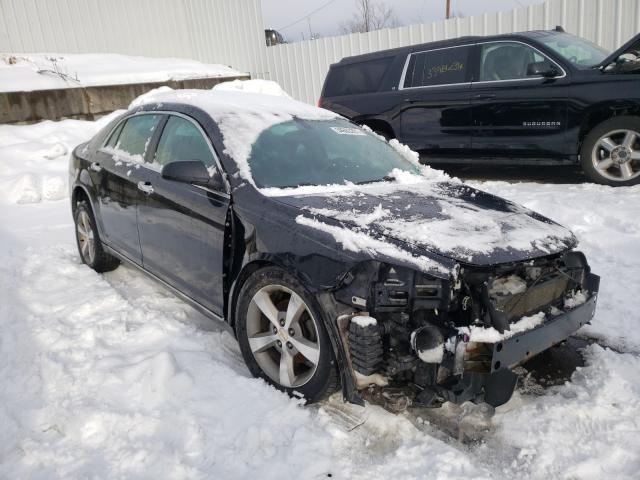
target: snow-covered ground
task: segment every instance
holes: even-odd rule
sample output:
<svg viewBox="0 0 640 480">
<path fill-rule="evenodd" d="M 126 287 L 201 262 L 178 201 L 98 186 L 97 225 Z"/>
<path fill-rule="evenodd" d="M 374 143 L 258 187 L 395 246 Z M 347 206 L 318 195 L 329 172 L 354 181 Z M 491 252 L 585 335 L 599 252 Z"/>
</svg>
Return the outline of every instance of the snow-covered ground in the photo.
<svg viewBox="0 0 640 480">
<path fill-rule="evenodd" d="M 227 66 L 216 64 L 206 64 L 193 60 L 170 58 L 157 58 L 130 56 L 115 54 L 0 54 L 0 92 L 27 91 L 134 83 L 155 82 L 196 78 L 228 76 L 234 76 L 242 74 Z"/>
<path fill-rule="evenodd" d="M 552 185 L 532 183 L 470 182 L 475 186 L 521 203 L 573 229 L 595 272 L 602 276 L 598 310 L 593 322 L 579 333 L 598 341 L 585 350 L 586 365 L 575 372 L 570 381 L 538 395 L 519 393 L 493 417 L 493 427 L 481 443 L 468 446 L 445 440 L 436 427 L 412 415 L 392 415 L 376 407 L 343 406 L 339 396 L 319 406 L 306 407 L 249 375 L 230 330 L 210 321 L 127 265 L 101 276 L 81 264 L 76 250 L 66 186 L 67 160 L 73 145 L 92 135 L 106 119 L 96 123 L 77 121 L 47 122 L 30 126 L 0 126 L 0 418 L 0 478 L 329 478 L 540 478 L 638 478 L 640 470 L 640 315 L 634 301 L 640 289 L 640 186 L 616 189 L 588 184 Z"/>
</svg>

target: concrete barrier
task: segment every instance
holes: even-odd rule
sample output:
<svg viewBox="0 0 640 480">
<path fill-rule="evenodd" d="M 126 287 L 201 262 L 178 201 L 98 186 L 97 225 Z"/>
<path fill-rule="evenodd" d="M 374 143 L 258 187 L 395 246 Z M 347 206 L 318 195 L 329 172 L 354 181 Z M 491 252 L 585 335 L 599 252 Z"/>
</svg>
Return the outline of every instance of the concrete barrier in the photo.
<svg viewBox="0 0 640 480">
<path fill-rule="evenodd" d="M 168 86 L 175 89 L 193 88 L 198 89 L 209 89 L 220 83 L 237 79 L 245 80 L 250 78 L 249 74 L 240 76 L 203 78 L 158 82 L 82 87 L 22 92 L 0 92 L 0 123 L 30 123 L 45 120 L 57 120 L 65 118 L 77 118 L 90 120 L 118 109 L 127 108 L 131 101 L 150 90 L 163 86 Z"/>
</svg>

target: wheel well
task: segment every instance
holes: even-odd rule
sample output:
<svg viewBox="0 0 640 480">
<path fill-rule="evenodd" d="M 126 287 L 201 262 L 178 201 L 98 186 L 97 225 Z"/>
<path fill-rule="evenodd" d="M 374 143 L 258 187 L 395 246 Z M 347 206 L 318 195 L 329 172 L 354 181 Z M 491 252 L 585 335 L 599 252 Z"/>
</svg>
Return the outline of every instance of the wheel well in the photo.
<svg viewBox="0 0 640 480">
<path fill-rule="evenodd" d="M 621 106 L 618 108 L 614 106 L 608 106 L 595 110 L 588 114 L 581 126 L 579 137 L 579 149 L 581 148 L 585 138 L 593 129 L 601 123 L 612 118 L 623 116 L 631 116 L 640 117 L 640 105 L 629 105 L 627 106 Z"/>
<path fill-rule="evenodd" d="M 257 271 L 263 268 L 274 266 L 277 264 L 262 260 L 256 260 L 244 266 L 244 267 L 240 272 L 235 280 L 230 301 L 227 310 L 229 314 L 227 318 L 227 321 L 231 327 L 235 330 L 235 313 L 238 297 L 243 285 L 250 276 Z"/>
<path fill-rule="evenodd" d="M 387 135 L 390 139 L 397 138 L 394 131 L 390 124 L 385 121 L 376 119 L 369 119 L 361 122 L 360 123 L 367 126 L 377 133 L 383 133 Z"/>
<path fill-rule="evenodd" d="M 72 211 L 75 213 L 77 205 L 80 201 L 86 201 L 90 206 L 90 200 L 85 190 L 80 187 L 76 187 L 73 191 L 71 201 L 72 207 Z"/>
</svg>

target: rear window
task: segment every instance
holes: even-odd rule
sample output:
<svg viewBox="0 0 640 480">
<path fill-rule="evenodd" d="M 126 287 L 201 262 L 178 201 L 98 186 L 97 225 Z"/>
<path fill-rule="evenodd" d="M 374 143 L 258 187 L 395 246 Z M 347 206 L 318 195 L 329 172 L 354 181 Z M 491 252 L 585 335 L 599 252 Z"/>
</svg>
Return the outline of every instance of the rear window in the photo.
<svg viewBox="0 0 640 480">
<path fill-rule="evenodd" d="M 330 70 L 325 87 L 324 96 L 328 97 L 375 92 L 379 89 L 383 78 L 393 58 L 393 56 L 379 59 L 347 65 L 334 67 Z"/>
<path fill-rule="evenodd" d="M 435 50 L 411 54 L 404 79 L 403 88 L 463 83 L 466 81 L 466 77 L 469 51 L 469 47 L 463 46 Z"/>
</svg>

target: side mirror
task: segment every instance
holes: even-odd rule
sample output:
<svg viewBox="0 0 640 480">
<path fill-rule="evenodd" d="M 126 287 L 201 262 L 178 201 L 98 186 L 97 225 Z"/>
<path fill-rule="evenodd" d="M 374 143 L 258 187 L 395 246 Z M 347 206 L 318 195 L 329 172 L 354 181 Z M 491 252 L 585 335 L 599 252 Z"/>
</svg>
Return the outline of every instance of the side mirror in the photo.
<svg viewBox="0 0 640 480">
<path fill-rule="evenodd" d="M 547 62 L 536 62 L 528 64 L 527 69 L 527 76 L 539 76 L 547 78 L 551 78 L 555 77 L 559 75 L 557 68 Z"/>
<path fill-rule="evenodd" d="M 161 174 L 163 178 L 186 183 L 208 184 L 210 180 L 209 172 L 203 162 L 198 160 L 191 160 L 187 161 L 177 161 L 166 164 L 162 169 Z"/>
</svg>

